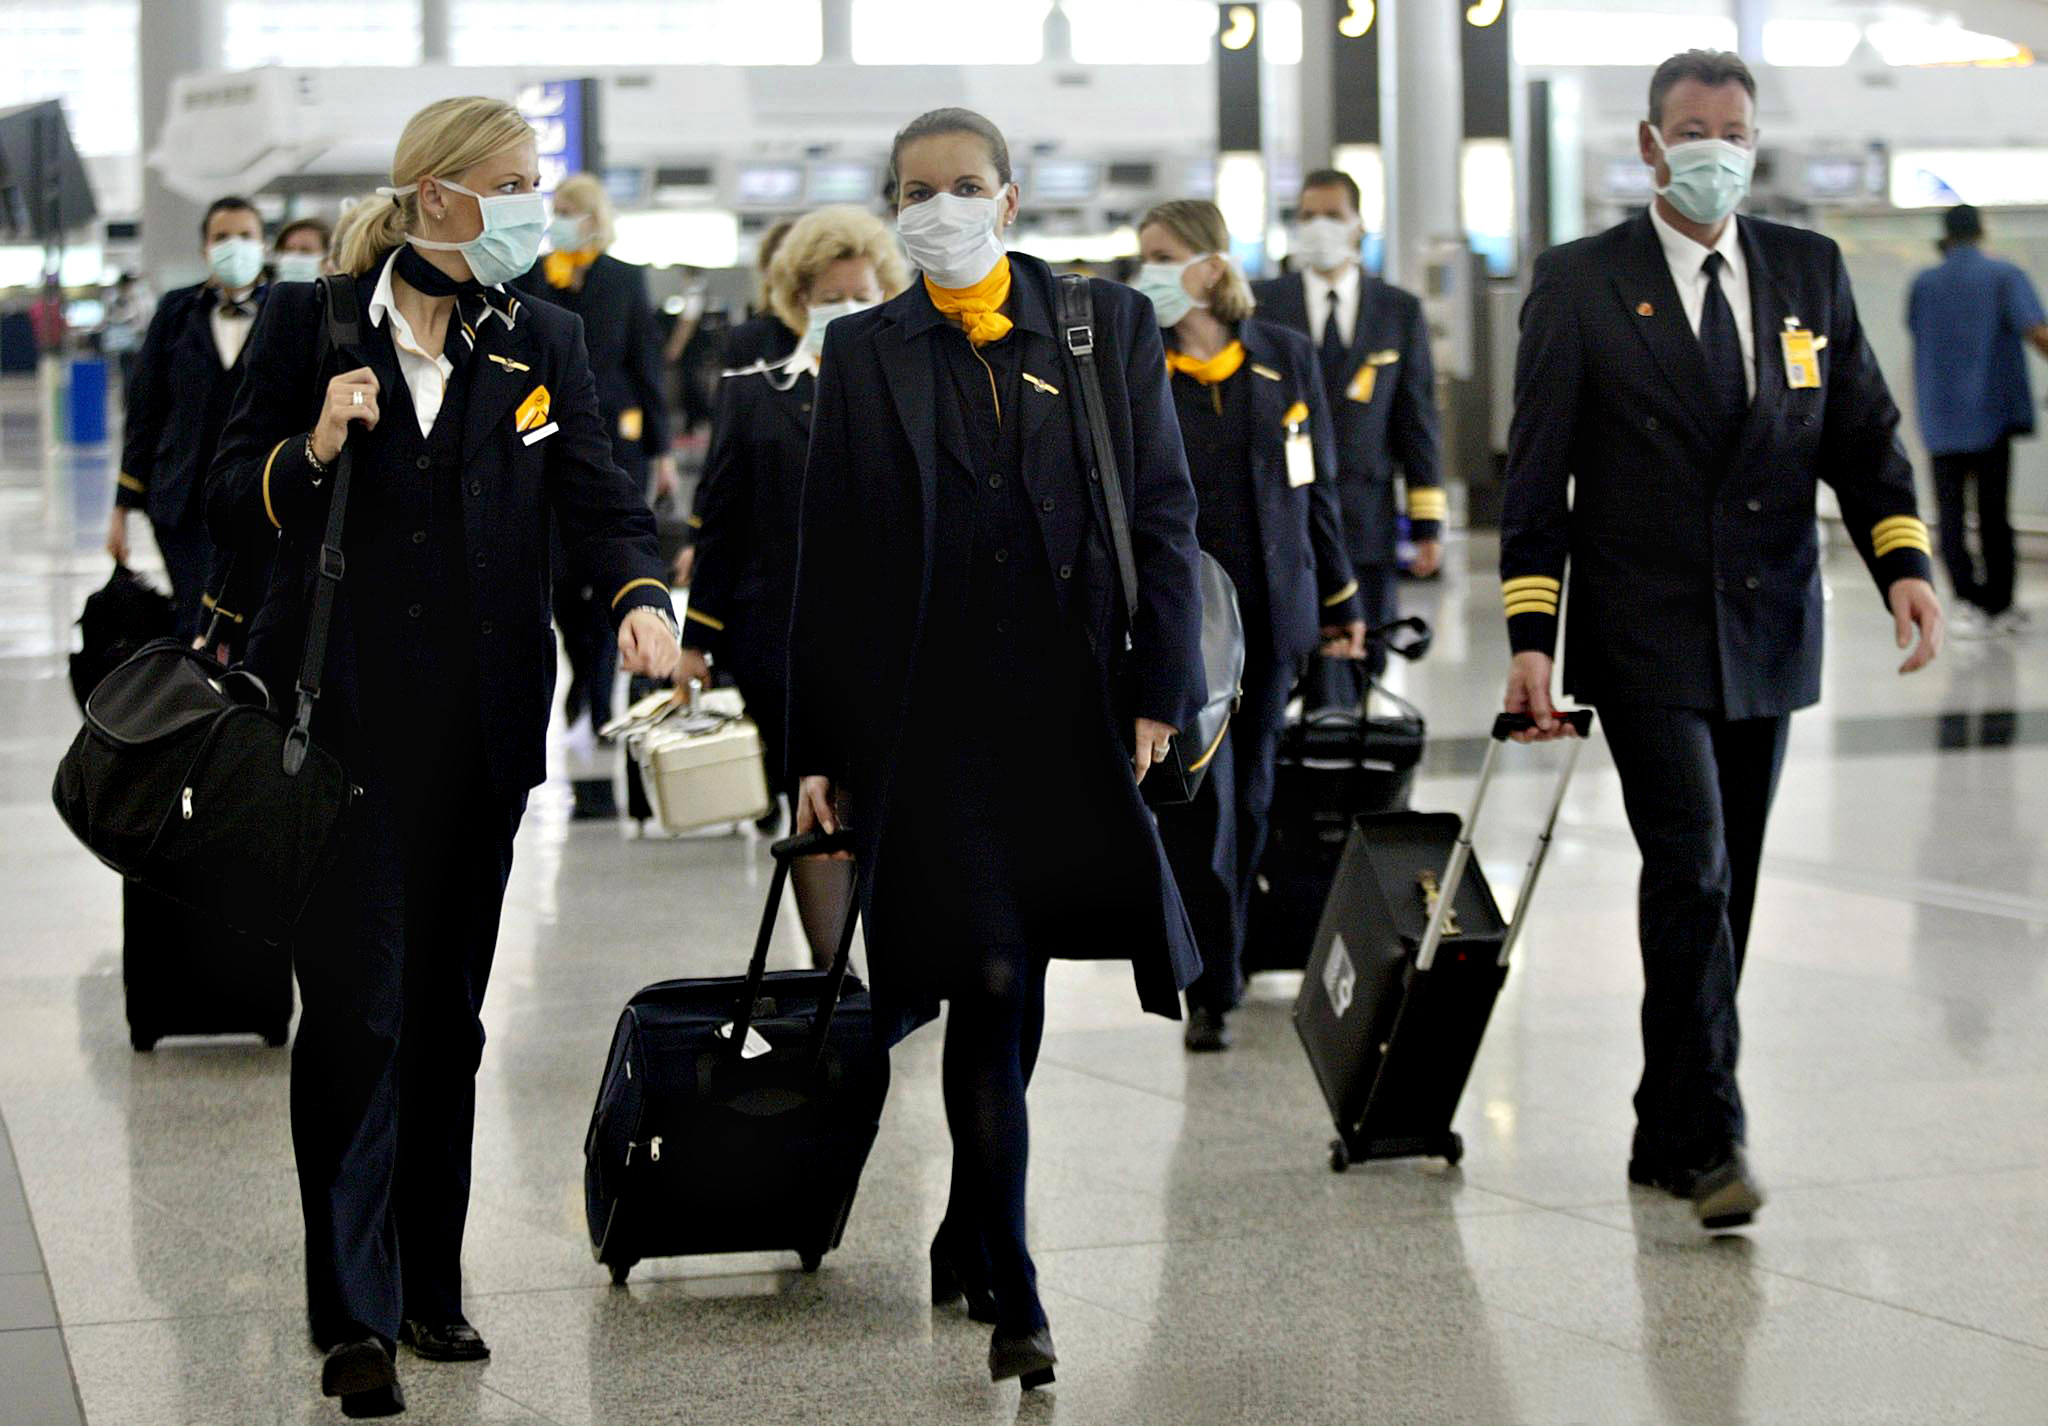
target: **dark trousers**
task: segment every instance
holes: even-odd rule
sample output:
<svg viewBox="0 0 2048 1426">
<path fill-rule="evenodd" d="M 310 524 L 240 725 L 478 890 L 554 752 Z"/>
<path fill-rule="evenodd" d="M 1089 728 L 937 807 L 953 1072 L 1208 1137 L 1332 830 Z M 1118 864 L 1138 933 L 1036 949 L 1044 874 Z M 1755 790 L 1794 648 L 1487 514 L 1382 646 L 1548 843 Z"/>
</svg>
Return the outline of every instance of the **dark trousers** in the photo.
<svg viewBox="0 0 2048 1426">
<path fill-rule="evenodd" d="M 309 1314 L 314 1339 L 324 1346 L 366 1331 L 394 1340 L 403 1316 L 444 1324 L 462 1316 L 460 1256 L 468 1203 L 477 1071 L 485 1037 L 480 1017 L 524 795 L 510 797 L 491 786 L 482 767 L 434 770 L 421 761 L 385 776 L 367 775 L 340 860 L 310 910 L 294 953 L 304 1009 L 293 1053 L 291 1120 L 306 1229 Z"/>
<path fill-rule="evenodd" d="M 766 639 L 750 621 L 732 625 L 737 636 L 729 640 L 731 650 L 724 663 L 732 673 L 748 714 L 761 733 L 764 768 L 772 798 L 793 798 L 794 792 L 784 767 L 786 748 L 787 660 L 780 629 Z"/>
<path fill-rule="evenodd" d="M 1984 451 L 1934 455 L 1933 470 L 1943 559 L 1958 597 L 1996 617 L 2012 605 L 2015 581 L 2015 539 L 2009 516 L 2010 440 L 2002 440 Z M 1983 573 L 1980 579 L 1966 539 L 1965 517 L 1968 489 L 1974 482 Z"/>
<path fill-rule="evenodd" d="M 1727 720 L 1703 711 L 1601 703 L 1600 712 L 1643 863 L 1639 891 L 1639 932 L 1645 980 L 1642 1018 L 1645 1069 L 1636 1096 L 1636 1154 L 1679 1168 L 1703 1167 L 1727 1147 L 1745 1142 L 1746 1124 L 1736 1076 L 1740 1039 L 1736 1000 L 1750 929 L 1765 829 L 1786 746 L 1790 717 Z"/>
<path fill-rule="evenodd" d="M 1300 690 L 1306 708 L 1357 708 L 1363 703 L 1369 679 L 1378 679 L 1385 671 L 1389 658 L 1383 645 L 1373 645 L 1363 662 L 1341 659 L 1314 658 L 1301 681 Z M 1365 623 L 1370 630 L 1399 619 L 1398 573 L 1394 566 L 1358 564 L 1355 569 Z"/>
<path fill-rule="evenodd" d="M 988 1282 L 996 1298 L 999 1331 L 1027 1334 L 1046 1322 L 1036 1289 L 1036 1272 L 1026 1244 L 1026 1185 L 1029 1151 L 1026 1093 L 1039 1053 L 1044 1029 L 1047 958 L 1019 945 L 991 947 L 955 977 L 950 995 L 942 1063 L 942 1087 L 953 1156 L 949 1201 L 940 1234 L 967 1280 Z"/>
<path fill-rule="evenodd" d="M 1204 958 L 1203 974 L 1186 992 L 1189 1005 L 1227 1013 L 1241 1002 L 1245 984 L 1242 963 L 1252 881 L 1268 835 L 1279 739 L 1297 668 L 1274 659 L 1270 650 L 1253 648 L 1248 655 L 1241 705 L 1193 803 L 1159 810 L 1160 833 Z"/>
<path fill-rule="evenodd" d="M 187 644 L 202 632 L 205 615 L 202 600 L 213 570 L 215 548 L 202 520 L 193 519 L 174 525 L 152 521 L 152 533 L 164 560 L 171 591 L 176 637 Z"/>
<path fill-rule="evenodd" d="M 608 610 L 594 588 L 558 581 L 554 593 L 555 614 L 569 668 L 569 688 L 565 700 L 565 713 L 571 722 L 587 708 L 595 729 L 611 720 L 618 662 L 617 641 Z"/>
</svg>

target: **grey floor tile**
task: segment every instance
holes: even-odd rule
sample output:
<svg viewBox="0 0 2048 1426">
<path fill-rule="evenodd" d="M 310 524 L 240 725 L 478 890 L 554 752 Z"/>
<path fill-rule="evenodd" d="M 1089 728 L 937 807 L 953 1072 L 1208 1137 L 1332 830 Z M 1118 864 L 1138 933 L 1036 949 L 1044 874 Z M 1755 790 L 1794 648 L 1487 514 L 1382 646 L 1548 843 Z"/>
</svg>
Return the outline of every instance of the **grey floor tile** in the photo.
<svg viewBox="0 0 2048 1426">
<path fill-rule="evenodd" d="M 0 1383 L 4 1383 L 4 1403 L 0 1403 L 8 1426 L 81 1426 L 84 1421 L 66 1353 L 66 1338 L 53 1328 L 0 1332 Z"/>
<path fill-rule="evenodd" d="M 0 1331 L 47 1328 L 58 1326 L 54 1305 L 46 1278 L 39 1269 L 35 1271 L 0 1274 Z"/>
</svg>

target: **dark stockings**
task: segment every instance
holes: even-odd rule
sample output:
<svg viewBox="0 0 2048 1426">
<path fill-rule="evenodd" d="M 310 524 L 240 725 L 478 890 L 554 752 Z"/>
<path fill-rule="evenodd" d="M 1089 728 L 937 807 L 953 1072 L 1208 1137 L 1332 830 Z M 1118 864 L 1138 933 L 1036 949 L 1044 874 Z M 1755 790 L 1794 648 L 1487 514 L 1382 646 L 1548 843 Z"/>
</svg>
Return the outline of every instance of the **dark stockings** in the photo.
<svg viewBox="0 0 2048 1426">
<path fill-rule="evenodd" d="M 1036 1289 L 1036 1273 L 1026 1246 L 1025 1200 L 1029 1142 L 1025 1092 L 1036 1064 L 1044 1027 L 1046 961 L 1020 946 L 990 949 L 951 997 L 943 1054 L 943 1093 L 954 1155 L 948 1210 L 940 1231 L 965 1279 L 987 1281 L 996 1296 L 999 1333 L 1025 1335 L 1046 1322 Z"/>
</svg>

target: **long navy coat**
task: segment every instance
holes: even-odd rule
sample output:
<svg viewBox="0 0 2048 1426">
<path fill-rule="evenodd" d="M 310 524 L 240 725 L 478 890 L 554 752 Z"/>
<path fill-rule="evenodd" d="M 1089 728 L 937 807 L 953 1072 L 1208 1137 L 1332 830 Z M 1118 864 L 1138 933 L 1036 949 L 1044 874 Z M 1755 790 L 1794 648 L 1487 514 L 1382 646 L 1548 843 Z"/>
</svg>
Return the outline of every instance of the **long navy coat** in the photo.
<svg viewBox="0 0 2048 1426">
<path fill-rule="evenodd" d="M 968 465 L 969 452 L 942 450 L 936 404 L 954 397 L 938 383 L 928 341 L 947 324 L 918 281 L 882 307 L 840 319 L 827 330 L 802 503 L 795 602 L 791 627 L 790 776 L 829 775 L 850 794 L 870 952 L 879 989 L 888 974 L 891 926 L 874 915 L 890 877 L 916 877 L 917 867 L 891 865 L 883 854 L 892 786 L 917 749 L 900 744 L 914 690 L 930 681 L 926 662 L 946 660 L 947 649 L 926 647 L 942 455 Z M 1140 1001 L 1148 1011 L 1178 1019 L 1178 992 L 1200 973 L 1200 957 L 1152 819 L 1129 769 L 1131 720 L 1142 715 L 1185 728 L 1203 700 L 1194 497 L 1166 377 L 1162 339 L 1149 301 L 1117 284 L 1094 282 L 1095 348 L 1139 566 L 1139 609 L 1126 619 L 1098 474 L 1079 418 L 1079 385 L 1058 331 L 1054 274 L 1039 260 L 1013 254 L 1012 316 L 1030 391 L 1022 397 L 1024 471 L 1051 566 L 1079 546 L 1079 565 L 1053 591 L 1063 613 L 1084 635 L 1101 707 L 1100 775 L 1120 786 L 1119 808 L 1145 868 L 1115 919 L 1156 927 L 1156 935 L 1113 947 L 1074 947 L 1069 954 L 1132 959 Z M 960 718 L 994 719 L 1016 728 L 1019 757 L 1030 756 L 1031 709 L 958 709 Z M 1091 496 L 1085 508 L 1043 494 L 1038 473 L 1060 469 Z"/>
</svg>

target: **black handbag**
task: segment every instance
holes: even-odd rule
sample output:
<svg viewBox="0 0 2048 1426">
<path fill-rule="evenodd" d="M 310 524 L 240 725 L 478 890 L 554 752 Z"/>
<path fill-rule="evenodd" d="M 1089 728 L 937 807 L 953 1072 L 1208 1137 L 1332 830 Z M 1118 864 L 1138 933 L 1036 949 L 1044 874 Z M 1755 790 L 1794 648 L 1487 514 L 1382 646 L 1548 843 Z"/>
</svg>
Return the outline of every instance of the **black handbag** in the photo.
<svg viewBox="0 0 2048 1426">
<path fill-rule="evenodd" d="M 1164 757 L 1155 760 L 1140 788 L 1147 802 L 1162 807 L 1192 802 L 1227 731 L 1241 696 L 1245 654 L 1245 639 L 1234 585 L 1218 561 L 1204 551 L 1199 553 L 1198 585 L 1202 604 L 1202 649 L 1206 698 L 1190 727 L 1181 729 Z M 1123 491 L 1095 362 L 1092 294 L 1085 276 L 1070 273 L 1060 277 L 1060 320 L 1067 349 L 1073 359 L 1108 515 L 1110 535 L 1128 613 L 1135 618 L 1139 597 L 1138 576 Z"/>
<path fill-rule="evenodd" d="M 70 680 L 81 711 L 99 682 L 146 644 L 174 633 L 175 621 L 171 601 L 124 566 L 118 564 L 105 586 L 88 596 L 76 624 L 80 632 L 80 647 L 70 655 Z"/>
<path fill-rule="evenodd" d="M 262 680 L 167 638 L 149 643 L 104 678 L 86 699 L 84 724 L 58 767 L 52 795 L 60 815 L 85 845 L 115 870 L 174 900 L 214 914 L 236 930 L 274 942 L 286 939 L 337 856 L 349 807 L 357 793 L 338 757 L 312 741 L 309 728 L 320 690 L 335 599 L 345 567 L 340 547 L 353 462 L 346 443 L 333 467 L 333 485 L 298 684 L 295 717 L 285 719 Z M 324 282 L 325 354 L 358 344 L 361 323 L 353 284 Z M 217 612 L 203 646 L 217 648 L 222 616 Z"/>
</svg>

